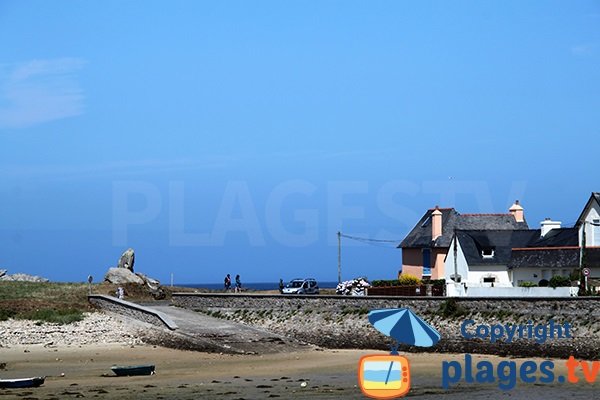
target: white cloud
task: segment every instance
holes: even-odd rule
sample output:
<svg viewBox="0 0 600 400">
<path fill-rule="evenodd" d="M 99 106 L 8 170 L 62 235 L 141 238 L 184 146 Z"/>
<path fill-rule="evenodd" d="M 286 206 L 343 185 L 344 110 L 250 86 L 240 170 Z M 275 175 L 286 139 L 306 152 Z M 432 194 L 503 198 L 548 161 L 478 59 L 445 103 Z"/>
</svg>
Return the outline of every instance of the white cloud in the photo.
<svg viewBox="0 0 600 400">
<path fill-rule="evenodd" d="M 22 64 L 0 65 L 0 128 L 22 128 L 39 124 L 50 121 L 76 116 L 82 114 L 84 109 L 83 101 L 84 97 L 83 92 L 78 83 L 76 73 L 82 68 L 85 63 L 82 59 L 74 58 L 61 58 L 45 60 L 33 60 Z"/>
<path fill-rule="evenodd" d="M 575 45 L 571 47 L 571 51 L 573 55 L 580 56 L 587 56 L 593 54 L 595 50 L 596 45 L 594 44 L 578 44 L 580 45 Z"/>
</svg>

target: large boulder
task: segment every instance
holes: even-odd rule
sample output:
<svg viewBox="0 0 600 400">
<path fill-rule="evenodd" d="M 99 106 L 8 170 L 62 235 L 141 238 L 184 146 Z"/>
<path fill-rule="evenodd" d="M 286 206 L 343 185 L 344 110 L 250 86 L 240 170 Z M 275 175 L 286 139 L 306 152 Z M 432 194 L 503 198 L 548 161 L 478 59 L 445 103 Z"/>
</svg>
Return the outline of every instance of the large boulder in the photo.
<svg viewBox="0 0 600 400">
<path fill-rule="evenodd" d="M 148 287 L 152 290 L 157 290 L 160 286 L 160 281 L 159 281 L 144 274 L 140 273 L 136 273 L 137 276 L 141 278 Z"/>
<path fill-rule="evenodd" d="M 133 249 L 129 248 L 122 254 L 118 262 L 118 268 L 122 268 L 127 269 L 132 272 L 134 271 L 135 254 Z"/>
<path fill-rule="evenodd" d="M 141 285 L 145 284 L 144 280 L 130 270 L 126 268 L 113 267 L 108 270 L 104 278 L 105 281 L 115 284 L 120 284 L 133 283 Z"/>
</svg>

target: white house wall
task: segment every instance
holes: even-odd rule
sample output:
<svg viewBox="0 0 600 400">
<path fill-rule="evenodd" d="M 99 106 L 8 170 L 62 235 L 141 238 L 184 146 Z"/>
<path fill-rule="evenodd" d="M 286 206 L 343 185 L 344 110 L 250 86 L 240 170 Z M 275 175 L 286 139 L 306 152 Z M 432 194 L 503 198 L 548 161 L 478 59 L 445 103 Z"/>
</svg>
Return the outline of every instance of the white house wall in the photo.
<svg viewBox="0 0 600 400">
<path fill-rule="evenodd" d="M 495 277 L 496 280 L 494 284 L 496 286 L 512 286 L 511 280 L 510 280 L 506 265 L 487 265 L 483 266 L 471 266 L 469 271 L 468 282 L 475 285 L 491 286 L 490 282 L 485 284 L 483 282 L 484 278 L 491 277 Z"/>
<path fill-rule="evenodd" d="M 579 242 L 582 246 L 582 231 L 585 227 L 586 237 L 586 246 L 600 246 L 600 227 L 595 227 L 589 224 L 595 220 L 600 220 L 600 207 L 597 202 L 593 201 L 591 207 L 588 208 L 587 212 L 584 217 L 584 219 L 587 223 L 583 224 L 579 232 Z"/>
<path fill-rule="evenodd" d="M 456 262 L 458 274 L 462 277 L 463 282 L 467 281 L 469 272 L 467 262 L 459 242 L 458 241 Z M 451 275 L 455 274 L 454 257 L 454 243 L 455 239 L 453 239 L 450 245 L 449 250 L 444 263 L 445 275 L 446 282 L 451 282 Z"/>
<path fill-rule="evenodd" d="M 526 281 L 531 282 L 538 284 L 540 280 L 544 279 L 549 280 L 554 276 L 558 276 L 569 277 L 573 270 L 568 268 L 516 268 L 512 270 L 512 281 L 514 286 L 519 286 L 519 284 Z"/>
<path fill-rule="evenodd" d="M 490 283 L 483 284 L 483 278 L 492 276 L 496 278 L 495 285 L 506 286 L 512 285 L 506 265 L 469 266 L 464 255 L 460 242 L 458 241 L 456 262 L 458 274 L 462 276 L 462 283 L 472 286 L 491 286 Z M 450 245 L 447 257 L 444 264 L 445 270 L 445 277 L 447 282 L 451 282 L 451 277 L 454 273 L 454 238 Z"/>
</svg>

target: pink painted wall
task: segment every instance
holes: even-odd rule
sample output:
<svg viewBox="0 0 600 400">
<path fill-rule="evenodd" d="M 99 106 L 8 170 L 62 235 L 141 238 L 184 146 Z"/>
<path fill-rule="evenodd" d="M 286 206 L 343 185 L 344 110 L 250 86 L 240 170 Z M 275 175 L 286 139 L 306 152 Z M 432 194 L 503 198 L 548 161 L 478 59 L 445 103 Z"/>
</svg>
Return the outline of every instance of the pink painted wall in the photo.
<svg viewBox="0 0 600 400">
<path fill-rule="evenodd" d="M 403 273 L 415 276 L 421 279 L 422 278 L 423 268 L 422 250 L 417 248 L 412 249 L 402 249 L 402 269 Z M 445 277 L 444 260 L 448 251 L 448 248 L 434 248 L 431 253 L 432 269 L 431 279 L 441 279 Z"/>
</svg>

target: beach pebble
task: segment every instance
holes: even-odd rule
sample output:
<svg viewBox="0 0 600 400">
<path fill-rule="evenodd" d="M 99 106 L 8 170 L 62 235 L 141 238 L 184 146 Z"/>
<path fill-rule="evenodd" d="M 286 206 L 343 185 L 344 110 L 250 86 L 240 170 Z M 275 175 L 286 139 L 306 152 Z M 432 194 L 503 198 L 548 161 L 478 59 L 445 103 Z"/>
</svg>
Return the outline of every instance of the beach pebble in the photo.
<svg viewBox="0 0 600 400">
<path fill-rule="evenodd" d="M 133 345 L 142 342 L 131 342 L 137 335 L 137 330 L 127 325 L 117 318 L 103 313 L 93 312 L 84 314 L 84 320 L 65 325 L 58 325 L 50 323 L 40 323 L 36 321 L 24 320 L 12 320 L 0 321 L 0 329 L 3 346 L 40 344 L 50 348 L 67 345 L 78 346 L 101 343 L 125 343 Z M 25 349 L 24 353 L 29 353 L 29 349 Z M 58 352 L 55 348 L 49 351 Z"/>
<path fill-rule="evenodd" d="M 308 383 L 307 382 L 303 382 L 299 385 L 304 388 L 305 387 L 307 387 Z"/>
</svg>

